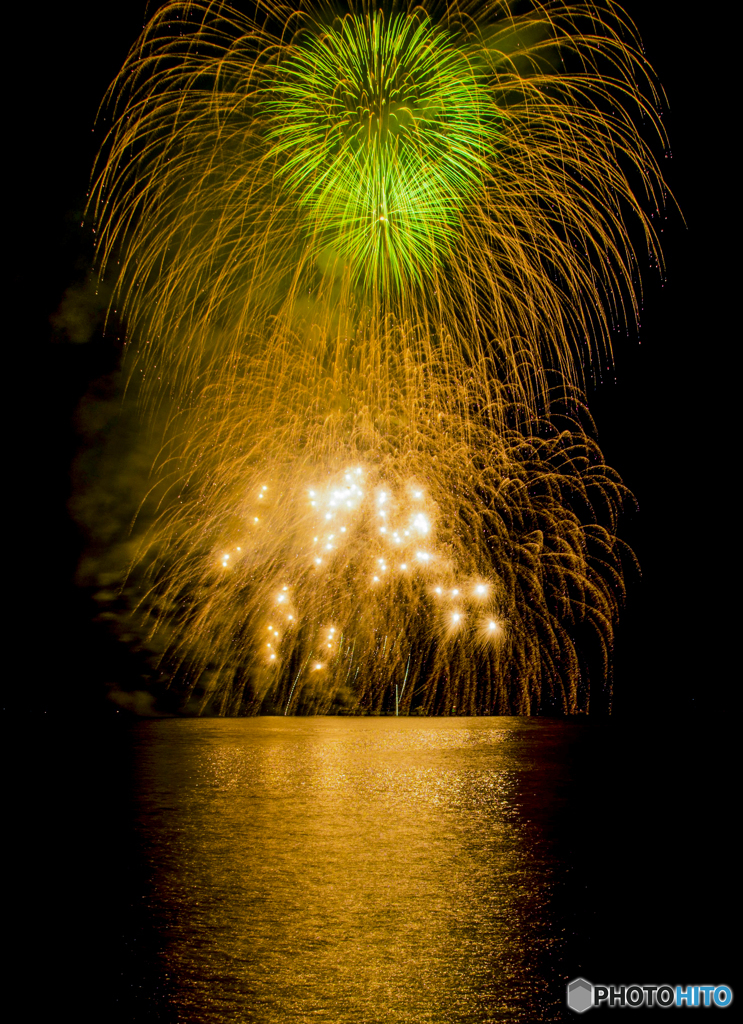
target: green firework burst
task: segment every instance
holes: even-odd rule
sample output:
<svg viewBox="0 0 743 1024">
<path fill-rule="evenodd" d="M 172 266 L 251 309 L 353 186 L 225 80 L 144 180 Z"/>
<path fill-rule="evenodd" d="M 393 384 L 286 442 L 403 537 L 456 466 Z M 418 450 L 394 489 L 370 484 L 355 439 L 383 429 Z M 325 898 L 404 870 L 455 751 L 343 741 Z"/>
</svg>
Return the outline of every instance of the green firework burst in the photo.
<svg viewBox="0 0 743 1024">
<path fill-rule="evenodd" d="M 386 18 L 381 10 L 372 14 L 349 14 L 325 32 L 306 33 L 285 53 L 268 94 L 270 157 L 276 161 L 278 178 L 309 220 L 322 264 L 345 263 L 355 284 L 389 289 L 420 281 L 448 254 L 457 236 L 461 210 L 468 200 L 481 191 L 498 135 L 499 116 L 482 70 L 420 11 Z"/>
</svg>

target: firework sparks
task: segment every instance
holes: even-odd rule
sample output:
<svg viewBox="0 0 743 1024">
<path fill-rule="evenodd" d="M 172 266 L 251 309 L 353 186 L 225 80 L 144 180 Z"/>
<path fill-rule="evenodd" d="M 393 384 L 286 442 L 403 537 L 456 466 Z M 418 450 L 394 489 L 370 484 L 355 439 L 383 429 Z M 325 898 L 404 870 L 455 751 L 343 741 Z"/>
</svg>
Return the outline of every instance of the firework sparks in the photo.
<svg viewBox="0 0 743 1024">
<path fill-rule="evenodd" d="M 635 262 L 625 215 L 637 220 L 653 258 L 661 258 L 651 220 L 665 194 L 656 159 L 637 123 L 663 144 L 658 91 L 632 26 L 614 5 L 547 3 L 515 15 L 507 4 L 425 5 L 410 13 L 353 4 L 344 17 L 268 4 L 263 21 L 250 20 L 225 4 L 169 3 L 149 22 L 111 90 L 112 121 L 91 196 L 102 270 L 118 259 L 117 295 L 139 346 L 140 369 L 158 359 L 158 375 L 182 407 L 156 471 L 163 480 L 175 471 L 180 500 L 164 507 L 145 548 L 151 583 L 140 605 L 190 686 L 197 682 L 223 713 L 271 705 L 317 711 L 385 708 L 394 692 L 396 708 L 531 711 L 546 691 L 568 712 L 587 708 L 587 648 L 605 678 L 628 551 L 616 537 L 616 520 L 628 494 L 598 452 L 578 391 L 584 355 L 607 354 L 612 321 L 636 311 Z M 145 398 L 162 398 L 156 383 Z"/>
<path fill-rule="evenodd" d="M 547 387 L 542 367 L 552 364 L 580 383 L 585 338 L 594 340 L 593 351 L 610 350 L 611 322 L 636 313 L 636 263 L 624 215 L 637 219 L 654 260 L 661 260 L 652 218 L 663 204 L 664 190 L 657 162 L 637 123 L 665 146 L 657 88 L 632 25 L 614 5 L 546 3 L 516 16 L 507 3 L 421 8 L 407 15 L 354 7 L 344 18 L 264 4 L 274 23 L 289 26 L 281 36 L 225 5 L 167 3 L 150 22 L 111 89 L 112 122 L 91 201 L 102 270 L 117 253 L 122 309 L 143 338 L 140 359 L 158 361 L 162 381 L 190 390 L 216 373 L 235 374 L 244 353 L 264 344 L 264 360 L 278 367 L 322 344 L 328 369 L 357 365 L 373 373 L 384 360 L 385 319 L 391 315 L 409 326 L 407 343 L 418 360 L 443 347 L 455 367 L 486 352 L 534 398 Z M 355 327 L 367 319 L 366 351 L 360 351 Z"/>
<path fill-rule="evenodd" d="M 261 447 L 238 450 L 234 435 L 223 439 L 229 459 L 200 458 L 218 426 L 225 430 L 224 402 L 207 403 L 219 413 L 203 412 L 201 428 L 187 437 L 188 501 L 170 506 L 147 541 L 159 551 L 148 599 L 153 609 L 180 609 L 177 615 L 152 611 L 152 632 L 163 632 L 194 679 L 210 673 L 210 699 L 226 712 L 269 705 L 306 710 L 383 709 L 407 672 L 402 712 L 414 706 L 433 713 L 453 705 L 474 711 L 487 707 L 529 713 L 546 694 L 566 711 L 585 709 L 588 668 L 573 631 L 605 671 L 622 590 L 623 567 L 633 556 L 615 536 L 616 519 L 629 496 L 575 416 L 553 412 L 551 419 L 533 423 L 527 438 L 521 426 L 495 431 L 487 416 L 430 416 L 395 433 L 375 431 L 367 380 L 360 394 L 350 394 L 348 417 L 328 426 L 322 410 L 298 418 L 290 408 L 260 431 Z M 420 375 L 412 387 L 430 412 L 445 404 L 451 388 L 461 398 L 468 388 L 434 373 Z M 265 507 L 265 528 L 253 529 L 253 511 L 261 501 L 258 479 L 268 479 L 272 505 Z M 245 417 L 226 416 L 236 434 L 253 434 Z M 293 386 L 309 402 L 319 384 L 308 379 Z M 267 418 L 254 397 L 253 418 L 264 425 Z M 383 533 L 378 526 L 380 509 L 386 511 L 389 528 Z M 315 660 L 322 665 L 322 686 L 318 669 L 298 671 Z M 362 406 L 372 422 L 359 422 Z M 503 398 L 493 411 L 502 418 Z"/>
</svg>

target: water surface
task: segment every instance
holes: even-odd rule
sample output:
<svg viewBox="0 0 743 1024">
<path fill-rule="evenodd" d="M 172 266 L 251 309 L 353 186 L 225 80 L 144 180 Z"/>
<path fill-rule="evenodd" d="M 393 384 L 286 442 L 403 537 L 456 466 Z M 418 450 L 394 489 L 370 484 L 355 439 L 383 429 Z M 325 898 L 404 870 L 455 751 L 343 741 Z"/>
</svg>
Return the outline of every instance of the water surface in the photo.
<svg viewBox="0 0 743 1024">
<path fill-rule="evenodd" d="M 628 719 L 346 719 L 338 718 L 55 723 L 39 734 L 19 729 L 14 769 L 21 775 L 42 759 L 49 767 L 26 801 L 36 826 L 8 838 L 27 840 L 29 888 L 19 890 L 15 873 L 5 876 L 10 890 L 29 903 L 27 944 L 15 940 L 34 977 L 23 990 L 31 1019 L 56 1019 L 62 1006 L 71 1008 L 77 1024 L 188 1024 L 328 1022 L 335 1024 L 575 1021 L 564 1005 L 565 982 L 580 975 L 596 983 L 737 983 L 734 898 L 738 874 L 733 788 L 737 794 L 737 725 L 734 719 Z"/>
<path fill-rule="evenodd" d="M 550 910 L 557 876 L 563 871 L 551 838 L 571 774 L 563 759 L 566 724 L 523 719 L 262 718 L 234 720 L 172 720 L 140 723 L 137 728 L 136 797 L 139 839 L 146 867 L 146 898 L 161 982 L 144 1000 L 160 1013 L 177 1021 L 336 1022 L 470 1022 L 551 1020 L 562 1016 L 563 994 L 560 959 L 563 924 Z"/>
</svg>

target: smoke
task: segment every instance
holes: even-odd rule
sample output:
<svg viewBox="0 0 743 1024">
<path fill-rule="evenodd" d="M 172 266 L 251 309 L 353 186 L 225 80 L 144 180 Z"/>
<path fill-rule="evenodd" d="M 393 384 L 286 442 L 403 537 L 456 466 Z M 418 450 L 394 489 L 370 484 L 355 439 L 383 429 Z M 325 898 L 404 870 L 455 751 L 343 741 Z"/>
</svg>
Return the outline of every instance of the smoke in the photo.
<svg viewBox="0 0 743 1024">
<path fill-rule="evenodd" d="M 57 309 L 50 318 L 54 339 L 59 342 L 67 342 L 77 345 L 89 343 L 96 332 L 104 323 L 111 298 L 111 290 L 109 286 L 100 282 L 97 277 L 91 275 L 81 284 L 73 285 L 67 288 Z"/>
</svg>

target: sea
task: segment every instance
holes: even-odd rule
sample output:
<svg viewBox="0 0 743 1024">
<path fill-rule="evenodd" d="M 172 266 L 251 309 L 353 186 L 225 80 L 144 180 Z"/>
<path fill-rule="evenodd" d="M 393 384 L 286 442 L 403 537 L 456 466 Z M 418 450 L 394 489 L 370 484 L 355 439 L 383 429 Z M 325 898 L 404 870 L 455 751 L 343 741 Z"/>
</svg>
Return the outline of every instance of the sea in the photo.
<svg viewBox="0 0 743 1024">
<path fill-rule="evenodd" d="M 732 984 L 733 956 L 726 935 L 732 914 L 732 880 L 738 876 L 728 791 L 716 776 L 730 770 L 701 722 L 675 724 L 614 719 L 264 717 L 231 719 L 145 719 L 58 733 L 75 745 L 38 793 L 43 838 L 31 864 L 46 919 L 33 928 L 38 989 L 75 1020 L 212 1024 L 479 1024 L 576 1020 L 566 1003 L 566 985 L 579 976 L 595 984 Z M 672 1011 L 624 1010 L 632 1015 Z"/>
</svg>

